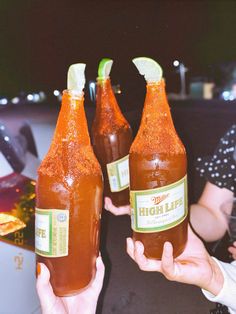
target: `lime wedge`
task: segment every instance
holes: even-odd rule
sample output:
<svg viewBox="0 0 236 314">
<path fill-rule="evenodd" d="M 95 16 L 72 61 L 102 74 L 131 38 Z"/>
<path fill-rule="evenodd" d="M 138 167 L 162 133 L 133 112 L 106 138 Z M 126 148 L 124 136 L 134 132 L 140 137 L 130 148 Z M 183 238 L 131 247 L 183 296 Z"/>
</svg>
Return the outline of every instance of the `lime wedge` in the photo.
<svg viewBox="0 0 236 314">
<path fill-rule="evenodd" d="M 100 61 L 98 69 L 98 78 L 103 79 L 105 79 L 109 77 L 111 69 L 113 62 L 113 60 L 108 58 L 104 58 Z"/>
<path fill-rule="evenodd" d="M 135 58 L 131 61 L 134 63 L 138 70 L 141 75 L 144 75 L 145 80 L 148 82 L 157 82 L 161 80 L 163 72 L 161 67 L 157 62 L 150 58 L 144 57 L 139 57 Z"/>
<path fill-rule="evenodd" d="M 83 91 L 85 83 L 85 70 L 86 64 L 82 63 L 78 63 L 76 64 L 72 64 L 69 68 L 67 78 L 67 88 L 70 90 L 74 90 L 80 93 Z"/>
</svg>

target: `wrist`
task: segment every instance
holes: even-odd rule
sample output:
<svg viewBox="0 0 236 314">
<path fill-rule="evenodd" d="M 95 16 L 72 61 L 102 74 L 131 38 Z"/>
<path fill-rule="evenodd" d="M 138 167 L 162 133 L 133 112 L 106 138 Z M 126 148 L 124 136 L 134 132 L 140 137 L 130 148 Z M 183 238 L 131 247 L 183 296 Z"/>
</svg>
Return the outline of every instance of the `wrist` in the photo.
<svg viewBox="0 0 236 314">
<path fill-rule="evenodd" d="M 219 266 L 215 260 L 211 257 L 209 257 L 209 261 L 212 271 L 212 275 L 211 279 L 208 283 L 206 287 L 203 288 L 215 296 L 219 294 L 223 287 L 224 283 L 224 277 L 222 272 Z"/>
</svg>

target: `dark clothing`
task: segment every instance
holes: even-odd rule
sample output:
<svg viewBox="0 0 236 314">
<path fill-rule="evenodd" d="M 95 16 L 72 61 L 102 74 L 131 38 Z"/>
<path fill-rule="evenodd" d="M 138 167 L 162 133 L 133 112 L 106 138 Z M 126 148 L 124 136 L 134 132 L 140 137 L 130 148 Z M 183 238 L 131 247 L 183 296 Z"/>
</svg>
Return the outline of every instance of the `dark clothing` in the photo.
<svg viewBox="0 0 236 314">
<path fill-rule="evenodd" d="M 213 156 L 209 156 L 197 159 L 197 165 L 196 170 L 200 172 L 200 176 L 204 176 L 206 180 L 216 185 L 221 188 L 225 188 L 235 193 L 236 189 L 236 136 L 236 124 L 231 126 L 231 127 L 220 140 L 218 145 L 214 152 Z"/>
</svg>

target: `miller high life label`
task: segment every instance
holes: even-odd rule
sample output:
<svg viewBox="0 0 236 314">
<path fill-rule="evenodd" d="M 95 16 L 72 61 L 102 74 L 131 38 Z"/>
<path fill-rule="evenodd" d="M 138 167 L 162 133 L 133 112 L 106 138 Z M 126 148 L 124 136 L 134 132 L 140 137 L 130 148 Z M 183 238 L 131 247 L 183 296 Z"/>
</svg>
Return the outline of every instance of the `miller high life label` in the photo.
<svg viewBox="0 0 236 314">
<path fill-rule="evenodd" d="M 42 209 L 36 208 L 35 215 L 35 253 L 42 256 L 53 257 L 57 257 L 68 256 L 69 225 L 69 210 L 49 209 Z"/>
<path fill-rule="evenodd" d="M 181 223 L 186 217 L 188 212 L 187 195 L 187 174 L 185 177 L 178 181 L 169 185 L 154 189 L 137 191 L 130 191 L 131 215 L 131 227 L 136 232 L 148 233 L 162 231 L 172 228 Z"/>
<path fill-rule="evenodd" d="M 126 156 L 120 159 L 106 165 L 107 166 L 107 170 L 110 188 L 111 192 L 118 192 L 123 190 L 129 187 L 129 155 Z"/>
</svg>

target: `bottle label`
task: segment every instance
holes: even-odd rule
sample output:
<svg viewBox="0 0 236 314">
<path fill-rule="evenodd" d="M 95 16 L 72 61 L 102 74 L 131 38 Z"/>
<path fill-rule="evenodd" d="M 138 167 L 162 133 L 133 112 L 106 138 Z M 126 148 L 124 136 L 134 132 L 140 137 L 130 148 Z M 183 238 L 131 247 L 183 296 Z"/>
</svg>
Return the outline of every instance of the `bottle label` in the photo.
<svg viewBox="0 0 236 314">
<path fill-rule="evenodd" d="M 35 252 L 39 255 L 49 257 L 60 257 L 68 255 L 68 250 L 69 228 L 69 210 L 49 209 L 42 209 L 36 208 L 35 215 Z"/>
<path fill-rule="evenodd" d="M 154 189 L 138 191 L 130 191 L 131 215 L 131 227 L 135 232 L 148 233 L 162 231 L 172 228 L 182 222 L 186 218 L 188 210 L 187 199 L 187 174 L 185 177 L 178 181 L 169 185 Z"/>
<path fill-rule="evenodd" d="M 128 155 L 124 157 L 111 163 L 107 164 L 107 170 L 110 187 L 111 192 L 118 192 L 123 190 L 129 187 L 129 155 Z"/>
</svg>

